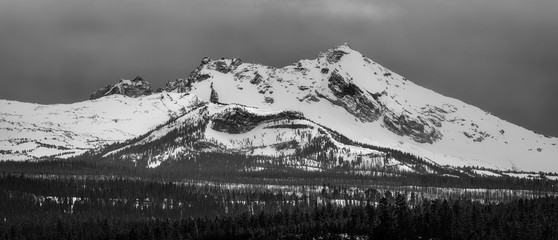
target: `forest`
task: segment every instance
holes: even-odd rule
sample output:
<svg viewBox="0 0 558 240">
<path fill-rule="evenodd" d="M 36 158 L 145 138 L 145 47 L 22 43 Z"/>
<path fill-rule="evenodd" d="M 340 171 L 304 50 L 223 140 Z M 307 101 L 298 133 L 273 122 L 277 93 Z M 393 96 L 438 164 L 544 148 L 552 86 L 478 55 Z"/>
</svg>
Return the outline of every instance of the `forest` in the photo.
<svg viewBox="0 0 558 240">
<path fill-rule="evenodd" d="M 558 234 L 558 199 L 552 196 L 529 199 L 518 198 L 507 201 L 473 201 L 465 197 L 429 199 L 422 197 L 420 193 L 383 191 L 370 188 L 362 191 L 337 185 L 323 185 L 319 191 L 307 191 L 301 192 L 249 187 L 167 182 L 140 179 L 110 178 L 78 178 L 42 177 L 5 174 L 0 179 L 0 239 L 7 239 L 554 239 Z"/>
<path fill-rule="evenodd" d="M 37 161 L 0 161 L 0 173 L 7 174 L 20 174 L 44 176 L 111 176 L 131 178 L 153 179 L 167 181 L 182 181 L 187 180 L 238 183 L 249 183 L 295 185 L 320 185 L 324 183 L 331 183 L 337 185 L 360 186 L 376 185 L 397 188 L 406 186 L 423 187 L 452 188 L 496 189 L 519 190 L 529 190 L 541 195 L 558 192 L 558 181 L 542 177 L 535 178 L 501 177 L 484 176 L 465 174 L 475 168 L 468 167 L 451 170 L 438 174 L 428 174 L 409 172 L 387 171 L 378 171 L 371 174 L 363 174 L 359 171 L 348 168 L 337 168 L 324 171 L 308 171 L 294 168 L 280 164 L 259 164 L 260 157 L 252 157 L 240 154 L 200 153 L 196 161 L 177 161 L 169 165 L 163 164 L 156 168 L 130 165 L 128 161 L 121 161 L 113 159 L 99 159 L 85 155 L 70 159 L 48 159 Z M 256 171 L 250 169 L 262 168 Z"/>
<path fill-rule="evenodd" d="M 152 169 L 116 159 L 99 159 L 87 154 L 67 160 L 51 159 L 17 162 L 0 160 L 0 239 L 326 239 L 552 239 L 558 237 L 558 181 L 542 177 L 533 179 L 509 177 L 471 176 L 465 173 L 471 169 L 457 171 L 438 169 L 446 174 L 428 174 L 392 171 L 364 174 L 342 167 L 320 172 L 312 172 L 272 163 L 260 164 L 259 159 L 239 154 L 199 153 L 196 159 L 175 162 Z M 414 162 L 413 157 L 393 152 L 409 159 Z"/>
</svg>

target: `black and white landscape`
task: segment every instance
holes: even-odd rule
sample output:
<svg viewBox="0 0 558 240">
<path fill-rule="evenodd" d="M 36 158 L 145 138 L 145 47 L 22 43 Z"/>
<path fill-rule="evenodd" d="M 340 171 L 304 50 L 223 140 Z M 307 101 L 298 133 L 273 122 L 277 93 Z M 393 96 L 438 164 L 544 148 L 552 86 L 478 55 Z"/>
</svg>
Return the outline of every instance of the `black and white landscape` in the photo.
<svg viewBox="0 0 558 240">
<path fill-rule="evenodd" d="M 108 85 L 99 85 L 77 101 L 58 104 L 40 104 L 17 100 L 0 100 L 0 238 L 7 239 L 553 239 L 558 237 L 558 138 L 538 133 L 503 119 L 486 110 L 426 88 L 376 62 L 346 42 L 282 67 L 246 62 L 239 57 L 204 57 L 183 77 L 161 84 L 152 84 L 149 79 L 139 76 L 117 80 Z M 348 6 L 386 7 L 352 0 L 345 8 L 331 1 L 324 1 L 326 5 L 353 12 L 356 19 L 361 12 Z M 526 102 L 535 102 L 536 93 L 526 93 Z M 286 6 L 305 8 L 303 3 L 289 2 Z M 48 93 L 64 95 L 67 89 Z M 545 107 L 533 105 L 532 109 L 543 111 Z M 510 102 L 523 96 L 509 95 Z M 517 112 L 514 122 L 523 117 Z M 530 111 L 518 106 L 518 112 Z M 421 71 L 440 71 L 434 68 Z"/>
</svg>

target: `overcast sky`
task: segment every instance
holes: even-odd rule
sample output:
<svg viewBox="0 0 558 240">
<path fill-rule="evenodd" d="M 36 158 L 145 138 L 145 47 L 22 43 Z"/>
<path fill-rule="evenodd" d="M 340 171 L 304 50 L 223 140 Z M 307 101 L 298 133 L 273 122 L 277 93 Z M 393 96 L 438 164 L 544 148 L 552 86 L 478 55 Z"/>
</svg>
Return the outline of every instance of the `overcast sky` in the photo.
<svg viewBox="0 0 558 240">
<path fill-rule="evenodd" d="M 544 134 L 558 136 L 558 0 L 402 0 L 398 1 L 342 0 L 193 0 L 0 0 L 0 98 L 39 103 L 68 103 L 88 99 L 90 93 L 122 78 L 132 78 L 139 75 L 151 82 L 154 88 L 161 87 L 168 81 L 187 77 L 204 56 L 216 58 L 223 56 L 240 57 L 246 62 L 254 62 L 279 67 L 304 59 L 316 58 L 319 52 L 348 41 L 353 49 L 420 85 L 477 106 L 509 121 Z"/>
</svg>

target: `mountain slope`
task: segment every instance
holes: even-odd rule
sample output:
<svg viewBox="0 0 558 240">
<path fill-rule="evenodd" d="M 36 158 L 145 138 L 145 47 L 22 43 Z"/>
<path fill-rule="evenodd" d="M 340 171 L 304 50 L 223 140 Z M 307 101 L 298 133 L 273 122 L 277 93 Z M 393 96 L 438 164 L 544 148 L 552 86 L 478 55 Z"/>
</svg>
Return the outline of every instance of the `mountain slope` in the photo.
<svg viewBox="0 0 558 240">
<path fill-rule="evenodd" d="M 133 162 L 137 165 L 150 167 L 169 166 L 186 161 L 191 162 L 201 162 L 223 154 L 251 162 L 242 166 L 250 165 L 254 169 L 263 169 L 276 166 L 288 167 L 310 171 L 321 171 L 338 168 L 358 170 L 364 173 L 371 173 L 375 171 L 390 171 L 421 172 L 428 171 L 431 164 L 411 157 L 394 157 L 394 150 L 377 148 L 354 143 L 339 134 L 304 117 L 303 113 L 291 111 L 270 111 L 233 104 L 224 104 L 206 103 L 159 127 L 146 135 L 115 148 L 110 147 L 101 154 L 103 158 Z"/>
<path fill-rule="evenodd" d="M 22 160 L 53 156 L 67 157 L 82 153 L 90 149 L 97 149 L 106 144 L 123 141 L 144 134 L 156 126 L 178 115 L 197 102 L 197 97 L 181 94 L 165 93 L 163 94 L 146 96 L 138 98 L 132 98 L 121 95 L 111 95 L 99 99 L 70 104 L 43 105 L 0 100 L 1 111 L 0 116 L 0 160 Z"/>
<path fill-rule="evenodd" d="M 543 136 L 500 119 L 478 108 L 421 87 L 385 68 L 351 49 L 345 44 L 321 54 L 317 59 L 300 61 L 284 68 L 276 68 L 246 63 L 234 65 L 232 59 L 224 59 L 207 61 L 192 74 L 200 79 L 192 79 L 191 93 L 206 101 L 217 97 L 219 103 L 232 103 L 273 110 L 287 109 L 302 112 L 306 117 L 335 130 L 356 141 L 400 150 L 418 155 L 443 165 L 464 166 L 481 166 L 490 168 L 532 170 L 558 170 L 556 159 L 558 155 L 558 139 Z"/>
<path fill-rule="evenodd" d="M 528 171 L 558 171 L 558 139 L 541 135 L 504 121 L 478 108 L 419 86 L 374 62 L 345 44 L 320 54 L 317 59 L 300 61 L 282 68 L 277 68 L 241 62 L 238 58 L 205 59 L 187 78 L 169 82 L 162 92 L 135 98 L 126 97 L 116 94 L 74 104 L 48 106 L 1 100 L 0 122 L 2 159 L 26 159 L 60 154 L 65 157 L 92 149 L 100 149 L 105 144 L 141 137 L 102 152 L 104 157 L 136 162 L 151 167 L 183 161 L 208 153 L 237 154 L 263 159 L 282 159 L 287 164 L 313 170 L 350 164 L 366 169 L 367 164 L 378 167 L 395 166 L 400 171 L 424 171 L 417 164 L 441 166 L 478 166 L 504 170 L 513 169 Z M 419 157 L 410 162 L 392 157 L 394 151 L 407 153 Z"/>
</svg>

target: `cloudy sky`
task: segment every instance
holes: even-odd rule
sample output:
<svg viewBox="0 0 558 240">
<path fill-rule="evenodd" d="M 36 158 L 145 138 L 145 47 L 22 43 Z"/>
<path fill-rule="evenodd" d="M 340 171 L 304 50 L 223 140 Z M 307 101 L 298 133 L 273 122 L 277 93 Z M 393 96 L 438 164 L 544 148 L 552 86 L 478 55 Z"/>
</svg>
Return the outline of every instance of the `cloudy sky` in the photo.
<svg viewBox="0 0 558 240">
<path fill-rule="evenodd" d="M 199 63 L 202 57 L 240 57 L 246 62 L 254 62 L 281 67 L 302 59 L 315 58 L 319 52 L 347 41 L 351 47 L 418 84 L 482 108 L 504 119 L 544 134 L 558 136 L 558 0 L 525 1 L 521 0 L 338 0 L 113 0 L 0 0 L 0 98 L 39 103 L 68 103 L 87 99 L 92 91 L 124 78 L 132 78 L 138 74 L 151 82 L 154 88 L 163 86 L 167 81 L 186 77 Z"/>
</svg>

